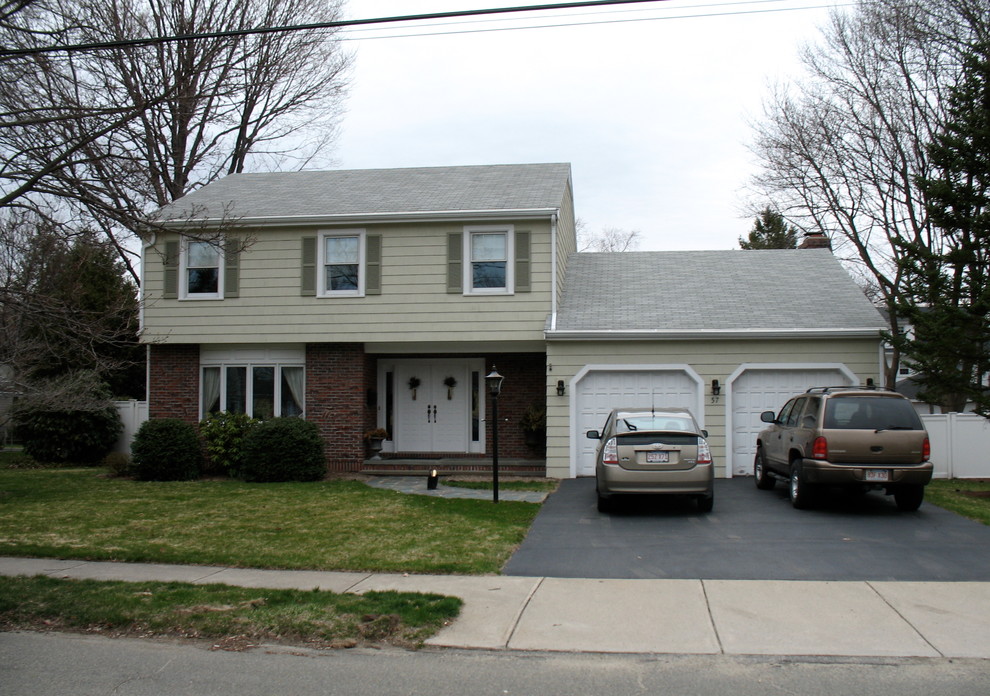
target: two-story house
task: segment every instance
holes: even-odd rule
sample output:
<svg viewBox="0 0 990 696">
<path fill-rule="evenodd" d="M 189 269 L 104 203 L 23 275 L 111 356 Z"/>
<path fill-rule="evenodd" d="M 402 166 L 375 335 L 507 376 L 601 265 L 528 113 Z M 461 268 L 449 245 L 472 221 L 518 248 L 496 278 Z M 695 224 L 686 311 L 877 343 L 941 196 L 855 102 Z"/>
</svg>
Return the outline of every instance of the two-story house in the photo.
<svg viewBox="0 0 990 696">
<path fill-rule="evenodd" d="M 363 432 L 378 426 L 390 432 L 385 452 L 408 457 L 476 458 L 480 466 L 491 449 L 484 377 L 494 364 L 511 384 L 500 401 L 500 450 L 508 470 L 543 470 L 543 452 L 527 448 L 519 422 L 527 409 L 546 407 L 545 324 L 558 298 L 568 257 L 576 250 L 570 167 L 567 163 L 382 170 L 238 174 L 218 180 L 160 211 L 166 232 L 159 232 L 145 247 L 143 340 L 149 344 L 149 404 L 151 417 L 178 417 L 192 422 L 215 410 L 242 411 L 257 417 L 301 415 L 318 424 L 326 439 L 330 470 L 357 470 L 364 460 Z"/>
<path fill-rule="evenodd" d="M 326 440 L 329 470 L 356 471 L 443 460 L 442 468 L 489 469 L 492 426 L 483 378 L 493 365 L 506 377 L 499 401 L 499 453 L 506 470 L 569 477 L 593 474 L 594 442 L 584 437 L 614 406 L 688 406 L 707 430 L 719 476 L 750 474 L 760 411 L 777 409 L 793 394 L 814 385 L 881 382 L 883 320 L 828 248 L 760 251 L 686 251 L 577 254 L 570 167 L 566 163 L 381 170 L 237 174 L 219 180 L 161 210 L 162 229 L 146 243 L 144 258 L 144 339 L 149 345 L 149 408 L 151 417 L 177 417 L 193 422 L 216 410 L 241 411 L 260 417 L 298 414 L 318 424 Z M 546 452 L 528 445 L 520 423 L 525 413 L 546 408 Z M 382 462 L 366 462 L 362 433 L 379 426 L 389 431 Z"/>
</svg>

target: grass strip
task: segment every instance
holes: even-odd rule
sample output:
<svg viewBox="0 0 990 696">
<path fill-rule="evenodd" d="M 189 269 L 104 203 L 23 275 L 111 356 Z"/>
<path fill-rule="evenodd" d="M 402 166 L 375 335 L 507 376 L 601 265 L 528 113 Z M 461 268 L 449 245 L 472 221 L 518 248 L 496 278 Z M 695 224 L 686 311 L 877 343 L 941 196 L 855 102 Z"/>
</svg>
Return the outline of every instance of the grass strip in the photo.
<svg viewBox="0 0 990 696">
<path fill-rule="evenodd" d="M 990 481 L 965 479 L 935 479 L 926 487 L 925 500 L 931 503 L 983 524 L 990 525 Z"/>
<path fill-rule="evenodd" d="M 108 477 L 102 469 L 0 469 L 0 555 L 8 555 L 269 568 L 458 574 L 496 574 L 522 540 L 540 507 L 533 503 L 454 499 L 402 494 L 370 487 L 358 481 L 335 480 L 307 483 L 252 484 L 229 480 L 178 482 L 142 482 Z"/>
<path fill-rule="evenodd" d="M 215 648 L 240 649 L 263 643 L 281 643 L 325 648 L 350 647 L 368 644 L 387 644 L 416 648 L 460 613 L 461 599 L 431 594 L 387 592 L 370 592 L 360 595 L 319 591 L 243 588 L 217 584 L 201 585 L 173 582 L 131 582 L 59 579 L 46 576 L 3 578 L 0 582 L 0 626 L 7 630 L 62 630 L 132 637 L 162 637 L 213 640 Z"/>
<path fill-rule="evenodd" d="M 499 484 L 500 490 L 547 492 L 556 491 L 560 481 L 553 479 L 542 479 L 540 480 L 500 480 Z M 451 478 L 442 478 L 442 484 L 448 486 L 476 490 L 492 490 L 493 484 L 491 480 Z"/>
</svg>

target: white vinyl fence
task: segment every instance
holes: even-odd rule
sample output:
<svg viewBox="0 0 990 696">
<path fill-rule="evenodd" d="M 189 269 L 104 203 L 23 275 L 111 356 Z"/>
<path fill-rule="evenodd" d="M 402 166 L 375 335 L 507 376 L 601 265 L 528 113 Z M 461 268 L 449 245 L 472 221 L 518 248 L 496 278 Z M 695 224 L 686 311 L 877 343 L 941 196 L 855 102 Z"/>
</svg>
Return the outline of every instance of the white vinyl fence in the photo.
<svg viewBox="0 0 990 696">
<path fill-rule="evenodd" d="M 932 449 L 931 456 L 935 469 L 935 478 L 990 478 L 990 421 L 981 416 L 969 413 L 951 413 L 947 414 L 926 414 L 921 417 L 929 433 Z"/>
<path fill-rule="evenodd" d="M 119 415 L 124 427 L 114 447 L 114 451 L 129 454 L 131 445 L 135 434 L 140 427 L 148 418 L 148 403 L 144 401 L 129 400 L 115 402 Z"/>
</svg>

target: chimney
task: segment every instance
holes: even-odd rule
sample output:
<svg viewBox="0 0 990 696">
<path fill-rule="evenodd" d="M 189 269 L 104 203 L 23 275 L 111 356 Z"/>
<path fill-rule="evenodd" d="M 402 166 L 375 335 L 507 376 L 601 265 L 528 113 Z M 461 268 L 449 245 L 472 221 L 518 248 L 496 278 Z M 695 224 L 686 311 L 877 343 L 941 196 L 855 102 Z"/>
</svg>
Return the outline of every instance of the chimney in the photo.
<svg viewBox="0 0 990 696">
<path fill-rule="evenodd" d="M 830 250 L 832 249 L 831 241 L 824 233 L 816 231 L 805 233 L 804 239 L 798 247 L 800 249 L 809 249 L 826 248 Z"/>
</svg>

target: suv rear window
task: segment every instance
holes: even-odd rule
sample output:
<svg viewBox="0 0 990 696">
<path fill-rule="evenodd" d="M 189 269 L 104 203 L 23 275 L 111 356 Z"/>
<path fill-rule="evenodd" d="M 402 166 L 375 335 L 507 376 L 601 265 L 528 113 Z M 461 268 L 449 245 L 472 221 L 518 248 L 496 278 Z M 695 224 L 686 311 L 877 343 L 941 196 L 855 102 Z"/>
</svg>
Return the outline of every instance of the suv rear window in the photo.
<svg viewBox="0 0 990 696">
<path fill-rule="evenodd" d="M 824 429 L 910 430 L 922 430 L 923 426 L 919 417 L 910 402 L 904 399 L 869 396 L 834 396 L 827 401 L 824 422 Z"/>
</svg>

